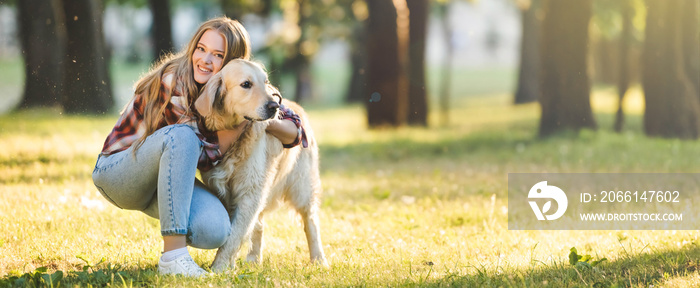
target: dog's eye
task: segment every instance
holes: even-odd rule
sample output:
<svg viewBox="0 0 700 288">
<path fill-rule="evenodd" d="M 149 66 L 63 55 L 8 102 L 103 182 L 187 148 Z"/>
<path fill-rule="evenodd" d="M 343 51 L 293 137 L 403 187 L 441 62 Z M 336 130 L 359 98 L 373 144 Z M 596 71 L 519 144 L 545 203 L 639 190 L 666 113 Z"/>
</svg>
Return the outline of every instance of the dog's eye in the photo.
<svg viewBox="0 0 700 288">
<path fill-rule="evenodd" d="M 252 84 L 250 81 L 246 81 L 242 83 L 241 86 L 242 87 L 245 89 L 247 89 L 251 88 Z"/>
</svg>

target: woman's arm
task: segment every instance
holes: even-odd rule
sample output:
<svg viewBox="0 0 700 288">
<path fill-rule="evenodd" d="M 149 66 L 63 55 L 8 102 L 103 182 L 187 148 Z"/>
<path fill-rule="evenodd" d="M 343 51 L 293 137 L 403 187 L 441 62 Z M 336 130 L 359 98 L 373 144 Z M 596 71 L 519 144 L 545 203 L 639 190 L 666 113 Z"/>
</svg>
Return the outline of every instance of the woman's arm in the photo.
<svg viewBox="0 0 700 288">
<path fill-rule="evenodd" d="M 271 122 L 267 128 L 266 131 L 280 140 L 284 144 L 288 145 L 292 143 L 297 139 L 298 135 L 298 129 L 294 122 L 290 120 L 284 119 L 272 119 Z"/>
<path fill-rule="evenodd" d="M 298 135 L 298 129 L 292 120 L 280 119 L 272 119 L 266 131 L 280 140 L 284 144 L 290 144 L 294 142 Z M 221 130 L 216 132 L 219 140 L 219 149 L 223 155 L 240 136 L 248 123 L 248 120 L 246 120 L 232 130 Z"/>
</svg>

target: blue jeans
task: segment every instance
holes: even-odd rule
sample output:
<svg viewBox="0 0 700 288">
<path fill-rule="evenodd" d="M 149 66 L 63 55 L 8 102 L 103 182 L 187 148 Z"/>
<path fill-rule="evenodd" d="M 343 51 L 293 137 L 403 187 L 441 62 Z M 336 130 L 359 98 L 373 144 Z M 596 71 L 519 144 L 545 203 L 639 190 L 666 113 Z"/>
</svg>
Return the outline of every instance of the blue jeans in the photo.
<svg viewBox="0 0 700 288">
<path fill-rule="evenodd" d="M 108 156 L 100 155 L 92 175 L 94 184 L 106 199 L 119 208 L 140 211 L 160 220 L 162 236 L 177 235 L 186 235 L 187 243 L 191 246 L 204 249 L 214 249 L 223 245 L 230 233 L 231 226 L 228 214 L 221 201 L 204 186 L 195 176 L 198 159 L 202 149 L 200 141 L 192 129 L 185 125 L 172 125 L 161 128 L 147 137 L 134 155 L 133 146 L 128 149 Z"/>
</svg>

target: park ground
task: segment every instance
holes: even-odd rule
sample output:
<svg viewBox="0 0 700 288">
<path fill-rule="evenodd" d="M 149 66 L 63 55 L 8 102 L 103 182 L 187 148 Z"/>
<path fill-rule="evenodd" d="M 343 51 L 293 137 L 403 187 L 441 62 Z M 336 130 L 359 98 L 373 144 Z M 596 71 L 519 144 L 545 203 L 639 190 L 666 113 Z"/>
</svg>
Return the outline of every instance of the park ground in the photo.
<svg viewBox="0 0 700 288">
<path fill-rule="evenodd" d="M 172 286 L 177 287 L 262 286 L 343 287 L 347 286 L 570 287 L 700 287 L 698 231 L 508 231 L 507 174 L 515 172 L 697 172 L 697 142 L 649 138 L 642 133 L 643 102 L 639 87 L 632 89 L 627 98 L 627 125 L 620 135 L 611 131 L 616 102 L 613 87 L 596 87 L 592 100 L 599 130 L 560 134 L 546 139 L 537 139 L 539 108 L 536 104 L 512 106 L 509 90 L 488 81 L 513 72 L 496 70 L 460 73 L 472 92 L 466 93 L 456 87 L 448 124 L 443 126 L 436 108 L 431 115 L 430 128 L 402 128 L 394 130 L 367 130 L 363 107 L 331 104 L 310 105 L 308 110 L 320 144 L 323 193 L 320 216 L 324 248 L 331 267 L 326 269 L 310 264 L 303 230 L 297 216 L 285 207 L 266 217 L 264 263 L 258 267 L 237 261 L 237 270 L 200 280 L 160 276 L 155 272 L 161 248 L 158 221 L 137 212 L 122 210 L 110 205 L 91 184 L 91 171 L 104 139 L 117 116 L 70 116 L 51 109 L 14 112 L 0 117 L 0 287 L 45 285 L 54 287 L 91 286 Z M 570 248 L 574 247 L 580 255 L 591 255 L 592 260 L 608 259 L 595 266 L 569 263 Z M 214 258 L 215 251 L 190 249 L 196 262 L 207 267 Z M 332 80 L 328 80 L 321 92 L 333 91 Z M 134 75 L 116 75 L 116 79 L 134 79 Z"/>
</svg>

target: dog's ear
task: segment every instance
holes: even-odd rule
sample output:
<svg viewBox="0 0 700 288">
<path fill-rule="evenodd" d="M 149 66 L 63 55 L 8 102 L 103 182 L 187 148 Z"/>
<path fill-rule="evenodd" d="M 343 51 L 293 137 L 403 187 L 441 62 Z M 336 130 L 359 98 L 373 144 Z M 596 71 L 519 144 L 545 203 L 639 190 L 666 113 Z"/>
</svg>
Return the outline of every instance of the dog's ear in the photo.
<svg viewBox="0 0 700 288">
<path fill-rule="evenodd" d="M 203 91 L 195 102 L 195 107 L 199 114 L 204 117 L 210 116 L 212 112 L 212 109 L 220 109 L 223 105 L 223 96 L 226 92 L 226 88 L 222 80 L 221 73 L 217 73 L 209 80 L 205 87 Z"/>
<path fill-rule="evenodd" d="M 217 111 L 223 111 L 224 109 L 224 98 L 226 91 L 226 87 L 223 82 L 222 77 L 219 77 L 218 82 L 219 80 L 215 94 L 215 98 L 213 102 L 213 108 Z"/>
</svg>

